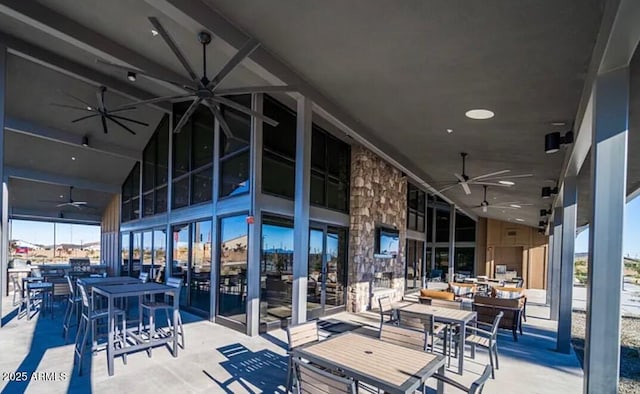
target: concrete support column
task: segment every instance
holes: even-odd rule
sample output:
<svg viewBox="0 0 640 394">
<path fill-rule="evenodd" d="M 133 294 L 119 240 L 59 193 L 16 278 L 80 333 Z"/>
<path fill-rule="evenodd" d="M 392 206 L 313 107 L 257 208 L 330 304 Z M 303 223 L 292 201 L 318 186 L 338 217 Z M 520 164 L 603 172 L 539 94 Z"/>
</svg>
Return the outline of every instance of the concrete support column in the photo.
<svg viewBox="0 0 640 394">
<path fill-rule="evenodd" d="M 545 304 L 550 307 L 552 296 L 551 286 L 552 280 L 551 276 L 552 270 L 553 246 L 554 242 L 553 227 L 551 224 L 549 232 L 548 244 L 547 253 L 546 278 L 546 287 L 545 285 L 546 293 L 546 300 Z"/>
<path fill-rule="evenodd" d="M 252 116 L 252 127 L 250 147 L 250 170 L 251 178 L 250 187 L 251 203 L 250 214 L 254 219 L 253 224 L 249 224 L 248 237 L 247 302 L 247 335 L 254 336 L 259 335 L 260 317 L 261 262 L 262 244 L 261 232 L 262 226 L 261 194 L 262 174 L 263 123 Z M 263 94 L 254 94 L 252 98 L 254 111 L 262 113 L 263 107 Z"/>
<path fill-rule="evenodd" d="M 623 229 L 626 193 L 628 121 L 629 113 L 629 68 L 624 67 L 599 75 L 596 81 L 595 90 L 593 130 L 591 153 L 591 169 L 592 211 L 590 224 L 587 292 L 587 309 L 584 377 L 584 392 L 589 394 L 616 393 L 619 379 L 620 351 L 620 310 L 623 258 Z"/>
<path fill-rule="evenodd" d="M 551 273 L 550 275 L 551 281 L 550 320 L 558 321 L 559 311 L 560 276 L 561 260 L 561 254 L 563 234 L 562 231 L 563 226 L 562 219 L 562 207 L 556 207 L 554 210 L 554 218 L 553 222 L 554 230 L 553 255 L 551 263 Z"/>
<path fill-rule="evenodd" d="M 307 291 L 309 244 L 310 187 L 311 150 L 312 124 L 312 110 L 311 101 L 305 97 L 300 97 L 297 103 L 296 157 L 295 170 L 294 232 L 294 245 L 292 319 L 292 325 L 300 324 L 306 321 L 307 303 Z"/>
<path fill-rule="evenodd" d="M 449 238 L 449 265 L 448 269 L 449 277 L 449 281 L 453 283 L 455 276 L 455 230 L 456 212 L 455 205 L 451 203 L 450 208 L 450 215 Z"/>
<path fill-rule="evenodd" d="M 557 332 L 557 351 L 567 354 L 571 352 L 572 303 L 574 270 L 574 247 L 576 232 L 577 206 L 577 189 L 575 176 L 571 176 L 564 179 L 563 194 L 563 210 L 562 208 L 563 217 L 560 274 L 559 279 L 559 310 Z"/>
</svg>

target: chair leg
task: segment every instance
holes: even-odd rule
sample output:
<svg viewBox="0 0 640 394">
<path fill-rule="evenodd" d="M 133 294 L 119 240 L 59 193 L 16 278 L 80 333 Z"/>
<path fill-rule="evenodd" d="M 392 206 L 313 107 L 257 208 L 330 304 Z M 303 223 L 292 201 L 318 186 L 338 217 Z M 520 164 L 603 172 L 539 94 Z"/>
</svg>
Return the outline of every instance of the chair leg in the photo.
<svg viewBox="0 0 640 394">
<path fill-rule="evenodd" d="M 292 367 L 293 369 L 292 361 L 292 357 L 293 356 L 289 355 L 288 360 L 287 372 L 286 391 L 288 393 L 293 391 L 292 388 L 293 384 Z"/>
<path fill-rule="evenodd" d="M 86 350 L 86 345 L 88 334 L 88 327 L 86 327 L 83 333 L 82 342 L 80 347 L 79 360 L 79 376 L 82 376 L 83 364 L 83 360 L 84 354 Z M 84 325 L 88 326 L 88 319 Z"/>
<path fill-rule="evenodd" d="M 492 379 L 495 379 L 494 366 L 493 354 L 492 349 L 491 347 L 488 347 L 490 361 L 491 367 L 491 373 Z"/>
<path fill-rule="evenodd" d="M 151 309 L 149 311 L 149 340 L 151 341 L 155 335 L 155 310 Z M 151 357 L 152 355 L 152 347 L 149 347 L 147 351 L 148 356 Z"/>
<path fill-rule="evenodd" d="M 122 325 L 121 342 L 121 346 L 122 348 L 126 347 L 126 319 L 124 311 L 122 314 Z M 127 354 L 125 351 L 123 354 L 123 362 L 126 366 L 127 362 Z"/>
<path fill-rule="evenodd" d="M 494 343 L 494 353 L 495 359 L 496 369 L 499 369 L 498 352 L 497 343 Z"/>
</svg>

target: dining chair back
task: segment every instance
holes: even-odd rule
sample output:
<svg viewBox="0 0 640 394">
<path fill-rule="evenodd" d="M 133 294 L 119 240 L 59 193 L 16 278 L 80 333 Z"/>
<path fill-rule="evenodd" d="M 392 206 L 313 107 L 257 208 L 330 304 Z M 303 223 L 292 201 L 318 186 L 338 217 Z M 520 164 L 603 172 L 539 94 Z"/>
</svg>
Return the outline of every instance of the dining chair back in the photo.
<svg viewBox="0 0 640 394">
<path fill-rule="evenodd" d="M 294 360 L 294 370 L 297 380 L 297 393 L 300 394 L 356 394 L 356 385 L 354 380 L 334 374 L 299 360 Z"/>
</svg>

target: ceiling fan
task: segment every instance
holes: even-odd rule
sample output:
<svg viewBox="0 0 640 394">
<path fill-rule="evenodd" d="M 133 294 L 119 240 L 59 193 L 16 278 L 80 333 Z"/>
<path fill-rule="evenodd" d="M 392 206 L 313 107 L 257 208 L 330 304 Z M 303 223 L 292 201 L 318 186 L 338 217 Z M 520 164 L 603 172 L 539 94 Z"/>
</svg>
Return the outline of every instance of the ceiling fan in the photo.
<svg viewBox="0 0 640 394">
<path fill-rule="evenodd" d="M 56 204 L 55 206 L 59 208 L 69 206 L 74 207 L 78 209 L 88 208 L 89 209 L 96 209 L 95 207 L 88 205 L 88 201 L 77 201 L 73 200 L 72 195 L 74 187 L 70 185 L 69 190 L 69 197 L 68 201 L 62 203 L 58 200 L 39 200 L 39 202 L 42 202 Z"/>
<path fill-rule="evenodd" d="M 503 183 L 499 183 L 500 180 L 509 179 L 530 177 L 534 174 L 526 174 L 501 176 L 512 171 L 508 169 L 494 172 L 470 178 L 466 173 L 466 158 L 468 154 L 462 151 L 460 154 L 462 158 L 462 174 L 454 173 L 454 175 L 458 180 L 458 181 L 445 187 L 437 192 L 440 193 L 453 188 L 458 185 L 460 185 L 466 194 L 470 196 L 471 192 L 470 185 L 476 184 L 479 185 L 484 185 L 504 187 L 509 187 L 513 184 Z"/>
<path fill-rule="evenodd" d="M 74 123 L 99 116 L 101 120 L 104 134 L 108 134 L 107 120 L 113 122 L 135 136 L 136 134 L 133 130 L 122 122 L 129 122 L 147 127 L 150 124 L 116 114 L 127 111 L 135 110 L 137 107 L 129 106 L 124 108 L 108 109 L 105 103 L 105 93 L 108 89 L 104 86 L 100 86 L 96 94 L 97 101 L 97 105 L 93 105 L 69 93 L 62 93 L 82 104 L 83 107 L 72 105 L 53 103 L 51 105 L 59 107 L 72 109 L 92 113 L 73 120 L 70 122 Z"/>
<path fill-rule="evenodd" d="M 272 126 L 277 126 L 278 122 L 264 115 L 224 97 L 230 95 L 271 92 L 286 92 L 295 90 L 288 86 L 259 86 L 225 89 L 219 89 L 221 83 L 239 64 L 259 47 L 260 43 L 254 39 L 250 39 L 222 68 L 211 80 L 207 75 L 207 57 L 206 48 L 211 42 L 212 38 L 211 34 L 205 31 L 198 33 L 197 37 L 202 46 L 202 76 L 197 75 L 190 64 L 173 39 L 164 28 L 157 18 L 149 16 L 149 20 L 155 29 L 172 51 L 188 74 L 193 83 L 185 84 L 150 75 L 142 70 L 136 70 L 99 60 L 100 63 L 126 71 L 130 73 L 135 73 L 176 86 L 186 91 L 185 93 L 134 102 L 117 108 L 121 110 L 145 104 L 190 99 L 192 102 L 173 129 L 174 133 L 179 133 L 184 126 L 200 105 L 204 105 L 208 108 L 219 123 L 222 130 L 229 139 L 234 137 L 222 114 L 221 105 L 227 106 L 261 120 Z"/>
<path fill-rule="evenodd" d="M 472 207 L 477 210 L 478 208 L 482 209 L 482 212 L 485 213 L 488 211 L 488 208 L 507 209 L 519 209 L 524 206 L 529 206 L 534 205 L 529 203 L 515 202 L 504 202 L 497 205 L 490 205 L 487 199 L 487 190 L 488 186 L 483 184 L 484 193 L 483 200 L 480 205 Z"/>
</svg>

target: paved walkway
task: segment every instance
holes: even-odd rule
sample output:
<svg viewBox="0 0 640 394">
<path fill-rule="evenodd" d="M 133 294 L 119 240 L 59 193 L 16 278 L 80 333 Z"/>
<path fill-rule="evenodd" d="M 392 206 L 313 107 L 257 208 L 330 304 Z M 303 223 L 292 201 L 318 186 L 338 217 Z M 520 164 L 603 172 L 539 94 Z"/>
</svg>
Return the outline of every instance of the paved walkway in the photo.
<svg viewBox="0 0 640 394">
<path fill-rule="evenodd" d="M 4 298 L 3 311 L 10 312 L 2 318 L 5 327 L 0 329 L 0 372 L 26 372 L 30 377 L 34 371 L 56 373 L 54 381 L 30 380 L 25 382 L 1 380 L 0 389 L 3 393 L 113 393 L 120 392 L 155 393 L 282 393 L 286 374 L 286 336 L 283 330 L 252 338 L 185 313 L 186 350 L 180 350 L 179 357 L 174 359 L 166 348 L 154 349 L 152 359 L 144 352 L 129 355 L 126 366 L 119 357 L 115 363 L 115 376 L 108 378 L 104 351 L 87 358 L 85 376 L 79 377 L 73 371 L 73 344 L 64 344 L 61 334 L 62 311 L 58 309 L 55 319 L 36 315 L 31 321 L 16 318 L 10 304 L 11 300 Z M 519 342 L 513 342 L 510 331 L 501 332 L 499 340 L 500 367 L 494 380 L 489 381 L 484 393 L 500 393 L 517 389 L 517 393 L 582 393 L 582 371 L 574 354 L 564 355 L 553 352 L 555 324 L 548 320 L 548 308 L 533 305 L 528 309 L 529 317 Z M 375 313 L 352 314 L 342 313 L 320 320 L 323 336 L 351 330 L 375 335 L 378 317 Z M 474 380 L 488 361 L 487 353 L 479 349 L 475 360 L 466 359 L 463 377 L 453 372 L 457 363 L 453 360 L 449 375 L 465 384 Z M 429 381 L 429 386 L 435 389 L 435 381 Z"/>
</svg>

